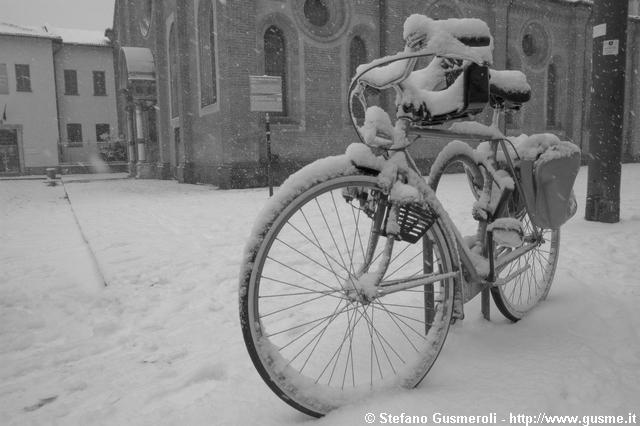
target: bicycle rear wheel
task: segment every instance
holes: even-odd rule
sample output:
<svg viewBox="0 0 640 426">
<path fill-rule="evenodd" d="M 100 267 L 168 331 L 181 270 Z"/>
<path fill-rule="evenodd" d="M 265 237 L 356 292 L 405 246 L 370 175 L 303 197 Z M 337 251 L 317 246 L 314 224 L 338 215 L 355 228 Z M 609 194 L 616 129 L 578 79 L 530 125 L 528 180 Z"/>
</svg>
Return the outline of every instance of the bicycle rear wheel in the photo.
<svg viewBox="0 0 640 426">
<path fill-rule="evenodd" d="M 511 262 L 498 273 L 498 278 L 516 276 L 507 283 L 491 289 L 493 299 L 500 312 L 511 321 L 518 321 L 538 303 L 546 298 L 550 290 L 558 260 L 560 237 L 560 231 L 548 229 L 535 229 L 526 210 L 524 204 L 516 190 L 510 197 L 509 203 L 506 214 L 521 221 L 524 233 L 524 240 L 529 243 L 536 242 L 537 246 L 527 253 Z M 479 198 L 483 185 L 482 171 L 472 156 L 460 154 L 441 162 L 439 168 L 431 171 L 430 182 L 432 187 L 435 191 L 441 182 L 441 178 L 449 171 L 464 170 L 473 196 L 471 200 Z M 512 249 L 498 246 L 496 250 L 498 254 L 503 254 Z"/>
<path fill-rule="evenodd" d="M 511 262 L 499 272 L 498 277 L 502 278 L 516 275 L 513 279 L 503 285 L 492 287 L 492 296 L 496 305 L 502 314 L 511 321 L 518 321 L 537 304 L 546 298 L 550 290 L 558 261 L 560 238 L 560 230 L 542 229 L 534 227 L 523 203 L 518 200 L 518 194 L 516 190 L 512 195 L 509 208 L 510 216 L 518 218 L 522 223 L 525 244 L 535 242 L 537 246 L 522 256 Z M 498 252 L 511 249 L 498 247 Z"/>
<path fill-rule="evenodd" d="M 373 219 L 386 197 L 377 186 L 377 178 L 361 175 L 349 175 L 326 179 L 307 189 L 301 188 L 290 203 L 282 206 L 273 220 L 248 248 L 251 274 L 243 274 L 240 284 L 240 313 L 245 343 L 254 364 L 263 379 L 280 398 L 295 408 L 312 416 L 321 416 L 333 409 L 381 389 L 398 386 L 412 388 L 420 383 L 434 363 L 446 338 L 452 314 L 454 278 L 449 277 L 430 284 L 371 299 L 359 297 L 349 285 L 349 279 L 357 279 L 372 235 Z M 375 270 L 381 262 L 389 263 L 384 279 L 411 278 L 427 271 L 447 273 L 454 270 L 454 255 L 443 224 L 438 219 L 425 235 L 423 244 L 394 243 L 392 255 L 386 260 L 381 249 L 387 239 L 381 235 L 370 270 Z"/>
</svg>

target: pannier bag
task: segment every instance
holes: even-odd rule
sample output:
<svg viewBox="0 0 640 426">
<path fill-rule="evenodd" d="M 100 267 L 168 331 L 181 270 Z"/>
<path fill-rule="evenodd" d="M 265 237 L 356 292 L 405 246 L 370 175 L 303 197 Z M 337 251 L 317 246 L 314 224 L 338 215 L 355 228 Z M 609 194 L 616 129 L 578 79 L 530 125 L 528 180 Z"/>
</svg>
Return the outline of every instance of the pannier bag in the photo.
<svg viewBox="0 0 640 426">
<path fill-rule="evenodd" d="M 520 164 L 521 185 L 525 196 L 526 207 L 532 222 L 539 227 L 547 229 L 556 229 L 565 223 L 576 213 L 577 205 L 573 191 L 573 187 L 580 165 L 580 152 L 577 146 L 569 142 L 561 142 L 548 148 L 536 159 L 521 159 Z"/>
</svg>

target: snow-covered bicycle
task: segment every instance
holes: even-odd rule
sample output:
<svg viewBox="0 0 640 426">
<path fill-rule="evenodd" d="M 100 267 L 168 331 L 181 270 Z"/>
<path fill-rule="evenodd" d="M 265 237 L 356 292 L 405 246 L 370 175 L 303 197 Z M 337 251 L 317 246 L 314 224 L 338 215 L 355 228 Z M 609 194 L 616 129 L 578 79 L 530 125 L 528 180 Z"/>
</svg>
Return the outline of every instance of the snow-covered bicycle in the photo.
<svg viewBox="0 0 640 426">
<path fill-rule="evenodd" d="M 440 353 L 451 323 L 464 317 L 463 305 L 477 294 L 490 291 L 499 310 L 513 322 L 521 318 L 549 293 L 559 255 L 559 227 L 576 212 L 572 187 L 581 160 L 578 148 L 549 134 L 505 138 L 498 128 L 499 116 L 507 110 L 518 108 L 530 98 L 530 88 L 522 72 L 490 70 L 492 42 L 487 24 L 477 19 L 432 20 L 421 15 L 412 15 L 404 24 L 405 51 L 361 66 L 350 87 L 349 105 L 353 123 L 362 142 L 349 145 L 345 154 L 316 161 L 294 174 L 283 184 L 259 216 L 247 244 L 240 279 L 240 315 L 244 339 L 254 365 L 266 383 L 281 399 L 302 412 L 317 416 L 382 389 L 397 387 L 413 388 L 422 381 Z M 440 130 L 440 135 L 474 133 L 482 142 L 476 148 L 454 139 L 437 155 L 427 179 L 423 178 L 407 149 L 420 135 L 433 134 L 434 126 L 478 114 L 489 104 L 494 109 L 491 127 L 474 122 L 455 123 L 451 130 Z M 441 176 L 455 166 L 466 173 L 475 202 L 471 210 L 478 227 L 473 235 L 463 237 L 436 196 Z M 385 89 L 395 90 L 395 123 L 380 106 L 368 106 L 368 97 Z M 420 59 L 426 57 L 432 60 L 424 67 Z M 373 96 L 385 104 L 384 95 Z"/>
</svg>

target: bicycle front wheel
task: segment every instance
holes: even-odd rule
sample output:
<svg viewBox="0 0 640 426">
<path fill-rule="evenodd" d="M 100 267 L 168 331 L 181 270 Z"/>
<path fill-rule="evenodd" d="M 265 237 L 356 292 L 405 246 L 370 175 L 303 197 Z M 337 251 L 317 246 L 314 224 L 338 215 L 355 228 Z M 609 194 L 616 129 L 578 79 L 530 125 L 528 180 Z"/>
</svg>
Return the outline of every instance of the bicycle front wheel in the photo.
<svg viewBox="0 0 640 426">
<path fill-rule="evenodd" d="M 426 272 L 450 272 L 454 270 L 453 248 L 439 219 L 426 233 L 422 244 L 394 243 L 391 257 L 381 255 L 386 238 L 381 236 L 370 262 L 366 261 L 368 248 L 375 237 L 374 217 L 387 198 L 378 187 L 374 176 L 349 175 L 325 179 L 308 189 L 301 188 L 290 203 L 282 206 L 273 220 L 248 248 L 248 261 L 252 263 L 251 274 L 244 274 L 240 284 L 240 313 L 245 343 L 254 364 L 263 379 L 280 398 L 297 409 L 310 415 L 321 416 L 335 408 L 362 398 L 373 392 L 390 387 L 415 387 L 421 382 L 435 361 L 446 338 L 452 314 L 454 278 L 450 276 L 439 281 L 376 298 L 362 297 L 349 283 L 358 279 L 364 263 L 370 263 L 368 270 L 376 270 L 382 261 L 387 266 L 384 281 L 415 277 Z"/>
</svg>

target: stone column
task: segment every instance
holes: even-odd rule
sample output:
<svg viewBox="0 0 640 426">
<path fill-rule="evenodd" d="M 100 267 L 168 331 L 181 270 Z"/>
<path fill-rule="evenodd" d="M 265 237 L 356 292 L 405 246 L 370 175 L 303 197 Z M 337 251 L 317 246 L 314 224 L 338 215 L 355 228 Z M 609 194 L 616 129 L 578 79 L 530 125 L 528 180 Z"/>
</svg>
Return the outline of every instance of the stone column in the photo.
<svg viewBox="0 0 640 426">
<path fill-rule="evenodd" d="M 493 63 L 493 67 L 497 69 L 505 69 L 508 55 L 508 47 L 510 32 L 510 16 L 513 0 L 491 0 L 489 11 L 493 19 L 488 24 L 494 28 L 491 28 L 494 39 Z"/>
<path fill-rule="evenodd" d="M 133 113 L 133 105 L 128 105 L 125 107 L 126 115 L 127 142 L 128 156 L 128 168 L 130 177 L 135 177 L 137 173 L 136 166 L 137 153 L 136 152 L 135 141 L 136 137 L 135 133 Z"/>
<path fill-rule="evenodd" d="M 194 99 L 199 99 L 195 89 L 198 84 L 192 80 L 195 74 L 195 62 L 197 43 L 195 38 L 194 5 L 193 1 L 180 0 L 176 2 L 177 31 L 179 51 L 181 53 L 178 60 L 181 96 L 180 101 L 180 115 L 181 121 L 180 130 L 184 156 L 177 168 L 177 175 L 180 183 L 195 183 L 193 145 L 194 135 L 193 128 L 194 118 L 198 113 Z"/>
<path fill-rule="evenodd" d="M 137 164 L 137 178 L 148 179 L 153 177 L 152 165 L 147 162 L 146 153 L 147 136 L 145 118 L 145 112 L 142 105 L 139 103 L 135 103 L 135 119 L 136 137 L 138 161 Z"/>
</svg>

